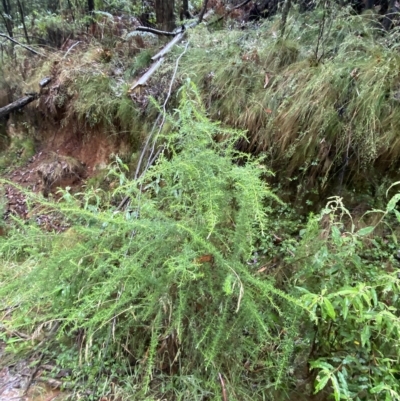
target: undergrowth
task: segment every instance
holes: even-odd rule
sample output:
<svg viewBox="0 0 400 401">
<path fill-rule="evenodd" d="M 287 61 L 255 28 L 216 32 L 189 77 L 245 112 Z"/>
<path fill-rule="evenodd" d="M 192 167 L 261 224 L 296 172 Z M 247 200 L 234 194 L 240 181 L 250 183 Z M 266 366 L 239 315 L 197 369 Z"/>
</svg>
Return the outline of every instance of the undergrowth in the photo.
<svg viewBox="0 0 400 401">
<path fill-rule="evenodd" d="M 35 202 L 64 218 L 72 227 L 62 234 L 43 231 L 34 223 L 16 220 L 7 237 L 0 237 L 0 297 L 3 303 L 2 335 L 8 350 L 18 353 L 42 352 L 44 359 L 70 371 L 69 385 L 77 388 L 71 397 L 81 397 L 80 388 L 90 389 L 85 397 L 89 400 L 112 394 L 122 399 L 149 400 L 164 398 L 172 400 L 252 400 L 302 398 L 308 399 L 315 391 L 338 400 L 399 400 L 400 352 L 397 345 L 399 333 L 399 285 L 397 253 L 400 216 L 397 204 L 400 194 L 394 194 L 383 210 L 374 210 L 364 215 L 364 222 L 373 221 L 374 225 L 356 224 L 339 197 L 332 199 L 319 215 L 311 216 L 306 226 L 290 240 L 283 239 L 286 229 L 294 230 L 293 225 L 277 221 L 278 211 L 284 216 L 285 207 L 264 182 L 266 171 L 262 160 L 237 152 L 236 145 L 246 134 L 210 121 L 194 85 L 189 83 L 181 92 L 179 109 L 167 118 L 171 131 L 161 135 L 165 150 L 156 164 L 138 181 L 129 180 L 127 167 L 118 159 L 109 174 L 120 183 L 113 195 L 117 198 L 130 196 L 128 209 L 118 210 L 95 190 L 75 196 L 64 190 L 62 203 L 53 203 L 35 198 Z M 284 275 L 278 280 L 274 270 L 284 267 Z M 271 264 L 268 257 L 282 259 Z"/>
<path fill-rule="evenodd" d="M 33 224 L 17 223 L 8 240 L 0 242 L 0 255 L 6 263 L 2 273 L 1 297 L 13 311 L 9 322 L 15 330 L 33 333 L 31 342 L 9 344 L 13 349 L 35 350 L 40 332 L 57 327 L 57 336 L 49 341 L 62 349 L 55 361 L 66 365 L 66 346 L 73 362 L 79 366 L 79 379 L 86 378 L 88 387 L 95 388 L 98 378 L 118 376 L 131 372 L 135 378 L 134 399 L 166 397 L 170 399 L 222 399 L 220 376 L 229 393 L 240 399 L 262 399 L 269 393 L 287 385 L 287 370 L 297 331 L 296 312 L 301 306 L 296 298 L 279 289 L 270 277 L 259 278 L 252 260 L 256 239 L 269 229 L 272 209 L 265 207 L 265 201 L 280 203 L 261 179 L 267 172 L 258 160 L 236 152 L 234 144 L 244 135 L 240 132 L 226 129 L 209 121 L 196 93 L 190 87 L 183 92 L 180 108 L 176 116 L 168 118 L 174 130 L 165 137 L 166 155 L 137 183 L 126 178 L 123 165 L 116 166 L 110 173 L 118 177 L 120 184 L 115 195 L 131 197 L 129 209 L 122 213 L 100 205 L 95 193 L 86 192 L 82 202 L 65 193 L 63 203 L 47 206 L 63 214 L 73 227 L 61 236 L 43 232 Z M 279 340 L 282 346 L 273 350 Z M 223 138 L 217 142 L 213 140 L 216 136 Z"/>
<path fill-rule="evenodd" d="M 300 14 L 295 10 L 287 22 L 286 34 L 282 37 L 279 32 L 279 18 L 265 21 L 259 26 L 247 26 L 245 30 L 238 27 L 210 33 L 203 27 L 198 27 L 190 35 L 191 48 L 182 60 L 181 77 L 190 76 L 198 85 L 211 117 L 232 126 L 248 130 L 248 142 L 242 141 L 242 149 L 267 154 L 269 167 L 280 172 L 279 182 L 291 186 L 297 184 L 323 191 L 334 184 L 340 187 L 373 165 L 380 169 L 395 169 L 398 165 L 400 150 L 398 135 L 400 116 L 399 106 L 400 60 L 397 50 L 398 28 L 384 35 L 370 14 L 354 15 L 351 10 L 326 3 L 312 12 Z"/>
</svg>

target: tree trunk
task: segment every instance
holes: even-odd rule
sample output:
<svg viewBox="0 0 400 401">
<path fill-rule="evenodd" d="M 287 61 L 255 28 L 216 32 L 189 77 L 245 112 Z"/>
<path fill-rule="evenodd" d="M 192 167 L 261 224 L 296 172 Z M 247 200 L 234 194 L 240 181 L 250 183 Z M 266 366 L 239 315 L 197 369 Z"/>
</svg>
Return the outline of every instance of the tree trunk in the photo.
<svg viewBox="0 0 400 401">
<path fill-rule="evenodd" d="M 180 14 L 180 18 L 181 22 L 182 20 L 191 18 L 191 16 L 189 10 L 189 1 L 187 0 L 182 0 L 182 6 Z"/>
<path fill-rule="evenodd" d="M 25 16 L 22 4 L 21 4 L 20 0 L 17 0 L 17 3 L 20 15 L 21 22 L 23 26 L 24 33 L 26 41 L 27 41 L 28 45 L 30 45 L 30 42 L 26 26 L 25 21 Z"/>
<path fill-rule="evenodd" d="M 156 20 L 162 30 L 168 31 L 172 31 L 175 27 L 174 4 L 174 0 L 155 0 L 155 6 Z"/>
<path fill-rule="evenodd" d="M 95 7 L 94 0 L 88 0 L 88 11 L 89 15 L 92 15 L 94 10 L 95 10 Z"/>
<path fill-rule="evenodd" d="M 4 14 L 2 14 L 3 19 L 9 36 L 12 37 L 13 37 L 13 28 L 11 12 L 11 8 L 10 4 L 8 0 L 2 0 L 2 2 Z"/>
</svg>

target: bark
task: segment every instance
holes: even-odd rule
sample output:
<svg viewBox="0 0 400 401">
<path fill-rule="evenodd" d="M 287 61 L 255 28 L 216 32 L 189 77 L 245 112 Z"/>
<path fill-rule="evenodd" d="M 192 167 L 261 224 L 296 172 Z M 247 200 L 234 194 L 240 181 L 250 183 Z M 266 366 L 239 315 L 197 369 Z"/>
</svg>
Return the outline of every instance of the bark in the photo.
<svg viewBox="0 0 400 401">
<path fill-rule="evenodd" d="M 169 31 L 173 31 L 175 27 L 174 4 L 174 0 L 155 0 L 155 6 L 156 20 L 162 30 Z"/>
<path fill-rule="evenodd" d="M 201 23 L 205 14 L 207 8 L 208 0 L 204 0 L 202 9 L 199 16 L 198 21 L 199 25 Z"/>
<path fill-rule="evenodd" d="M 30 45 L 30 42 L 26 26 L 25 21 L 25 16 L 24 12 L 23 7 L 20 0 L 17 0 L 17 3 L 20 15 L 21 23 L 22 23 L 25 37 L 27 43 Z"/>
<path fill-rule="evenodd" d="M 383 28 L 387 31 L 389 31 L 392 26 L 393 22 L 393 19 L 398 12 L 398 10 L 396 6 L 396 1 L 394 0 L 390 0 L 389 4 L 388 5 L 388 10 L 385 15 L 382 22 Z"/>
<path fill-rule="evenodd" d="M 94 10 L 95 10 L 95 5 L 94 0 L 88 0 L 88 12 L 91 16 L 92 15 Z"/>
<path fill-rule="evenodd" d="M 11 18 L 12 18 L 11 13 L 11 7 L 9 1 L 10 0 L 2 0 L 3 10 L 4 14 L 2 14 L 3 19 L 9 36 L 12 37 L 13 37 L 13 26 Z"/>
<path fill-rule="evenodd" d="M 33 101 L 37 99 L 38 95 L 36 94 L 31 94 L 21 98 L 14 102 L 2 108 L 0 108 L 0 118 L 4 117 L 11 113 L 12 112 L 20 109 Z"/>
<path fill-rule="evenodd" d="M 180 19 L 181 21 L 185 19 L 190 19 L 191 17 L 189 10 L 189 1 L 187 0 L 182 0 L 182 6 L 180 15 Z"/>
</svg>

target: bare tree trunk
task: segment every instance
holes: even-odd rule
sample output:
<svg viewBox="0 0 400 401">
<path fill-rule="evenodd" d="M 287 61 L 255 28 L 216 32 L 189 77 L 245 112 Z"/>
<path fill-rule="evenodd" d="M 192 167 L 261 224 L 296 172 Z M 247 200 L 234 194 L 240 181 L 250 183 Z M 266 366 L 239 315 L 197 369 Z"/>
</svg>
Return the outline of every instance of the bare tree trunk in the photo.
<svg viewBox="0 0 400 401">
<path fill-rule="evenodd" d="M 26 26 L 25 21 L 25 16 L 23 8 L 21 3 L 20 0 L 17 0 L 17 3 L 20 15 L 21 23 L 22 23 L 25 37 L 26 40 L 28 45 L 30 45 L 30 42 Z"/>
<path fill-rule="evenodd" d="M 13 28 L 11 12 L 11 7 L 9 1 L 10 0 L 2 0 L 3 10 L 4 14 L 2 14 L 3 19 L 9 36 L 12 37 L 13 37 Z"/>
<path fill-rule="evenodd" d="M 187 0 L 182 0 L 182 6 L 180 14 L 180 20 L 188 19 L 192 17 L 191 16 L 189 10 L 189 1 Z"/>
<path fill-rule="evenodd" d="M 88 12 L 91 16 L 92 15 L 94 10 L 95 10 L 95 5 L 94 0 L 88 0 Z"/>
<path fill-rule="evenodd" d="M 396 6 L 396 1 L 394 0 L 390 0 L 388 6 L 388 10 L 385 15 L 383 19 L 382 24 L 385 30 L 388 31 L 389 31 L 392 26 L 394 16 L 397 14 L 398 10 Z"/>
<path fill-rule="evenodd" d="M 157 24 L 159 24 L 162 30 L 168 31 L 172 31 L 175 27 L 174 4 L 174 0 L 155 0 L 155 8 L 156 18 Z"/>
<path fill-rule="evenodd" d="M 198 18 L 198 23 L 200 24 L 202 21 L 207 8 L 208 0 L 204 0 L 202 9 Z"/>
</svg>

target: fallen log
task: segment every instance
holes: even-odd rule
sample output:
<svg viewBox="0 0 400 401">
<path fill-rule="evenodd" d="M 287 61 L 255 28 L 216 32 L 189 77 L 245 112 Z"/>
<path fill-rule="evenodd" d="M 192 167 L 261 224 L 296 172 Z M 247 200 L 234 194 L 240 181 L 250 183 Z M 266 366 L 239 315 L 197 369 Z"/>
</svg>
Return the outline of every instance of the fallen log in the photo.
<svg viewBox="0 0 400 401">
<path fill-rule="evenodd" d="M 129 94 L 130 93 L 134 92 L 137 88 L 140 88 L 147 85 L 147 82 L 149 79 L 153 74 L 160 66 L 164 60 L 164 58 L 160 58 L 152 64 L 145 74 L 144 74 L 133 84 L 129 90 Z"/>
<path fill-rule="evenodd" d="M 20 109 L 35 100 L 39 97 L 39 93 L 32 93 L 17 100 L 0 109 L 0 118 L 4 117 L 11 113 L 12 112 Z"/>
<path fill-rule="evenodd" d="M 150 59 L 153 61 L 155 61 L 161 58 L 173 48 L 178 42 L 182 40 L 185 34 L 185 31 L 183 31 L 175 36 L 167 45 L 163 47 L 163 49 Z"/>
</svg>

